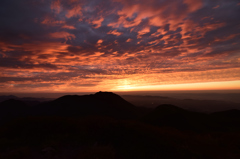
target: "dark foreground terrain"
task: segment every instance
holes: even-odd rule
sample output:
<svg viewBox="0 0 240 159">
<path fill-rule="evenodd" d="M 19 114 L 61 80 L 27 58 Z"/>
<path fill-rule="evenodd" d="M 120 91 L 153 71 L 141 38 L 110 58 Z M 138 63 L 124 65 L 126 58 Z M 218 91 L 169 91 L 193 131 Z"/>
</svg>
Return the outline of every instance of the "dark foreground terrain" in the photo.
<svg viewBox="0 0 240 159">
<path fill-rule="evenodd" d="M 234 109 L 208 114 L 194 112 L 168 104 L 163 104 L 153 108 L 136 107 L 119 96 L 109 92 L 99 92 L 92 95 L 76 96 L 64 96 L 55 100 L 49 101 L 22 101 L 18 99 L 11 99 L 5 100 L 0 103 L 0 158 L 7 159 L 142 159 L 169 159 L 173 158 L 194 159 L 211 159 L 215 158 L 224 159 L 235 159 L 240 158 L 240 111 Z"/>
</svg>

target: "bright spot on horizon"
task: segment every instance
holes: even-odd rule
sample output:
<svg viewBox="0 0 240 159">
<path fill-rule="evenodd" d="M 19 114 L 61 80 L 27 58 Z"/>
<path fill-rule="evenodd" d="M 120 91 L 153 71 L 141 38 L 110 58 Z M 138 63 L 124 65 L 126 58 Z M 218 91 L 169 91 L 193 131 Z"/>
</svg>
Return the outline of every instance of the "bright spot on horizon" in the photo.
<svg viewBox="0 0 240 159">
<path fill-rule="evenodd" d="M 240 80 L 238 81 L 231 81 L 213 82 L 194 83 L 177 84 L 163 85 L 155 85 L 143 86 L 125 85 L 119 86 L 116 88 L 111 90 L 118 91 L 156 91 L 156 90 L 160 91 L 173 90 L 173 91 L 178 90 L 216 90 L 240 90 Z"/>
</svg>

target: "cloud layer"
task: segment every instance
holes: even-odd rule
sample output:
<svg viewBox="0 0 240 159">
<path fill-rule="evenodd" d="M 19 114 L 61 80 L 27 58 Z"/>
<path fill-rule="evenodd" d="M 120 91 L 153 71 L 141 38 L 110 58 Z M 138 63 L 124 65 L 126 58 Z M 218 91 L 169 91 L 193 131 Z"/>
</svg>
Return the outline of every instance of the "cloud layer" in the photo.
<svg viewBox="0 0 240 159">
<path fill-rule="evenodd" d="M 96 88 L 113 89 L 130 84 L 123 84 L 126 80 L 133 85 L 145 85 L 196 82 L 235 80 L 240 80 L 240 5 L 239 0 L 147 0 L 46 0 L 9 0 L 0 2 L 0 23 L 0 91 L 38 90 L 45 91 L 53 90 L 58 91 L 79 91 Z"/>
</svg>

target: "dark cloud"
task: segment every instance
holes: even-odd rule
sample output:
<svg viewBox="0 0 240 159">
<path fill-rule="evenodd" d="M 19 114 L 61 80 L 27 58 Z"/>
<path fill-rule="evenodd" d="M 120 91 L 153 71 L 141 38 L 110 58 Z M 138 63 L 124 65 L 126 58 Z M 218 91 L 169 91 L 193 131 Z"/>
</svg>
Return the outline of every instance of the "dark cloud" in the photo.
<svg viewBox="0 0 240 159">
<path fill-rule="evenodd" d="M 24 61 L 19 61 L 19 59 L 12 57 L 14 58 L 0 58 L 0 67 L 7 68 L 15 68 L 22 69 L 20 68 L 29 69 L 39 68 L 50 69 L 57 69 L 57 66 L 55 65 L 53 65 L 49 63 L 45 63 L 37 64 L 31 63 Z"/>
</svg>

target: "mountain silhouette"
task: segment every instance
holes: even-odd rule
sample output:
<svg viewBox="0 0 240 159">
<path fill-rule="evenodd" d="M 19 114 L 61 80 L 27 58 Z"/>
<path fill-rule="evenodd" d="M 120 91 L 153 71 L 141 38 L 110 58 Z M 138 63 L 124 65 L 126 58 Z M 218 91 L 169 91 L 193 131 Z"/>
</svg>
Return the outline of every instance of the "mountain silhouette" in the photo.
<svg viewBox="0 0 240 159">
<path fill-rule="evenodd" d="M 102 116 L 109 117 L 117 119 L 131 119 L 138 120 L 147 124 L 162 127 L 169 127 L 176 128 L 180 130 L 202 131 L 223 130 L 240 130 L 240 110 L 231 110 L 207 114 L 196 112 L 189 111 L 170 104 L 164 104 L 159 106 L 154 109 L 149 109 L 145 108 L 137 107 L 125 100 L 118 95 L 111 92 L 99 92 L 89 95 L 66 95 L 52 101 L 47 102 L 43 102 L 37 105 L 33 106 L 27 102 L 14 99 L 7 100 L 0 103 L 0 120 L 4 121 L 6 119 L 13 119 L 21 117 L 34 116 L 48 116 L 71 117 L 96 116 Z"/>
<path fill-rule="evenodd" d="M 125 119 L 132 119 L 137 117 L 141 115 L 141 111 L 136 107 L 119 96 L 113 93 L 109 92 L 97 92 L 99 93 L 89 95 L 85 95 L 81 96 L 77 95 L 67 95 L 59 98 L 53 101 L 41 104 L 34 108 L 34 113 L 38 115 L 44 115 L 77 116 L 95 115 L 104 116 L 108 116 L 116 118 Z"/>
<path fill-rule="evenodd" d="M 141 121 L 142 121 L 149 124 L 158 126 L 171 127 L 176 128 L 182 130 L 193 130 L 195 131 L 204 130 L 206 125 L 205 124 L 207 119 L 207 115 L 205 114 L 200 113 L 196 112 L 192 112 L 169 104 L 164 104 L 157 107 L 151 112 L 142 118 Z"/>
</svg>

